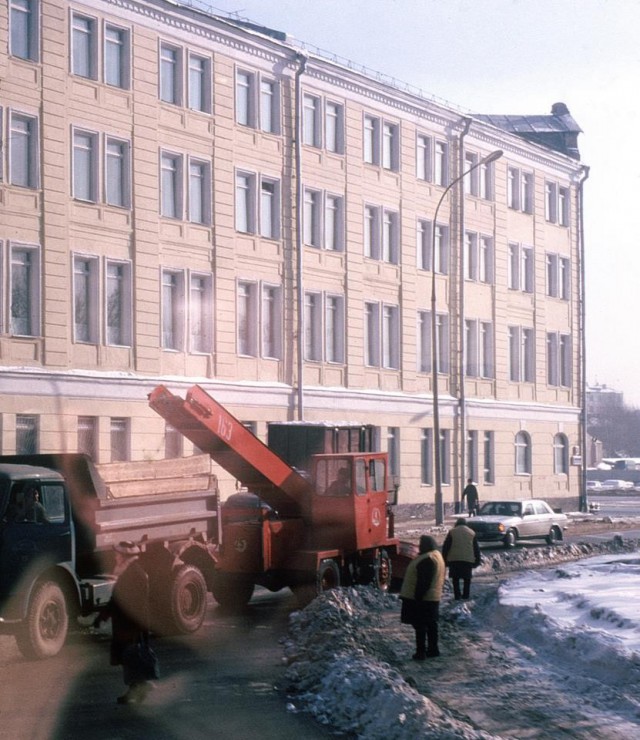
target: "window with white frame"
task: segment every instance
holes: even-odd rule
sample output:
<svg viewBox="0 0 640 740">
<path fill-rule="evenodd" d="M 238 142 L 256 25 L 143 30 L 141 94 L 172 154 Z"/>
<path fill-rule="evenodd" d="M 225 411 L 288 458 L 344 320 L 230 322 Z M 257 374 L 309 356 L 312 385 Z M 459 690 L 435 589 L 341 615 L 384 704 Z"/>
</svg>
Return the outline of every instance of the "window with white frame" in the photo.
<svg viewBox="0 0 640 740">
<path fill-rule="evenodd" d="M 572 361 L 571 344 L 571 335 L 558 332 L 549 332 L 547 335 L 547 381 L 549 386 L 562 387 L 570 387 L 572 379 L 571 365 Z"/>
<path fill-rule="evenodd" d="M 39 5 L 38 0 L 10 0 L 9 6 L 10 10 L 9 25 L 10 23 L 9 46 L 11 55 L 25 60 L 38 61 L 39 57 Z"/>
<path fill-rule="evenodd" d="M 569 189 L 554 182 L 545 181 L 545 218 L 547 222 L 561 225 L 562 226 L 568 226 L 570 217 L 569 208 L 570 204 Z"/>
<path fill-rule="evenodd" d="M 187 101 L 189 109 L 206 113 L 210 113 L 212 108 L 211 99 L 211 58 L 204 56 L 188 51 Z"/>
<path fill-rule="evenodd" d="M 419 219 L 417 225 L 417 261 L 419 269 L 431 271 L 433 268 L 433 254 L 432 256 L 433 245 L 432 241 L 435 241 L 435 269 L 437 273 L 444 274 L 448 274 L 449 253 L 448 227 L 441 225 L 436 225 L 435 240 L 432 240 L 432 232 L 433 224 L 429 221 Z"/>
<path fill-rule="evenodd" d="M 510 208 L 529 214 L 533 214 L 533 173 L 524 171 L 518 168 L 512 167 L 508 167 L 507 174 L 507 203 Z"/>
<path fill-rule="evenodd" d="M 167 42 L 160 42 L 159 51 L 159 97 L 161 101 L 178 106 L 185 106 L 192 110 L 211 114 L 212 108 L 212 63 L 210 57 Z"/>
<path fill-rule="evenodd" d="M 28 188 L 38 188 L 39 181 L 38 119 L 34 116 L 21 113 L 12 110 L 9 115 L 9 153 L 8 157 L 9 165 L 9 180 L 10 184 Z"/>
<path fill-rule="evenodd" d="M 433 177 L 433 169 L 432 164 L 433 156 L 432 152 L 433 142 L 431 137 L 423 134 L 417 134 L 416 143 L 416 177 L 420 180 L 431 182 Z"/>
<path fill-rule="evenodd" d="M 72 194 L 75 199 L 95 203 L 100 201 L 102 191 L 105 203 L 119 207 L 130 207 L 130 142 L 92 132 L 73 128 L 72 175 Z M 103 157 L 100 156 L 101 145 L 103 149 Z M 104 163 L 102 174 L 100 168 L 102 162 Z"/>
<path fill-rule="evenodd" d="M 365 302 L 365 365 L 372 367 L 380 367 L 380 352 L 381 342 L 380 329 L 381 307 L 378 302 Z"/>
<path fill-rule="evenodd" d="M 278 359 L 282 358 L 282 298 L 280 286 L 264 284 L 262 287 L 262 310 L 261 314 L 262 336 L 262 344 L 261 351 L 262 357 Z"/>
<path fill-rule="evenodd" d="M 345 329 L 344 296 L 320 292 L 306 292 L 304 306 L 305 310 L 304 321 L 305 359 L 309 361 L 343 363 L 345 356 Z"/>
<path fill-rule="evenodd" d="M 182 101 L 182 90 L 181 86 L 182 68 L 182 56 L 181 49 L 172 45 L 165 43 L 160 43 L 160 99 L 165 102 L 176 105 L 180 105 Z"/>
<path fill-rule="evenodd" d="M 384 209 L 382 216 L 382 261 L 394 264 L 398 264 L 399 258 L 399 216 L 397 212 Z"/>
<path fill-rule="evenodd" d="M 97 79 L 98 20 L 95 18 L 72 12 L 72 59 L 71 70 L 74 75 L 91 79 Z"/>
<path fill-rule="evenodd" d="M 533 328 L 516 326 L 508 326 L 509 352 L 509 380 L 513 382 L 534 382 L 535 376 L 535 359 L 534 332 Z"/>
<path fill-rule="evenodd" d="M 417 368 L 419 372 L 429 373 L 433 370 L 432 324 L 431 311 L 419 310 L 418 315 L 417 338 L 418 342 L 417 351 Z M 449 333 L 449 314 L 436 313 L 436 339 L 438 354 L 438 373 L 449 373 L 450 338 Z"/>
<path fill-rule="evenodd" d="M 236 190 L 235 201 L 236 209 L 235 218 L 236 230 L 243 233 L 256 234 L 272 239 L 280 238 L 280 184 L 277 180 L 251 172 L 236 171 Z"/>
<path fill-rule="evenodd" d="M 494 449 L 494 432 L 490 431 L 485 431 L 483 435 L 483 482 L 486 484 L 492 484 L 495 482 Z"/>
<path fill-rule="evenodd" d="M 434 164 L 434 176 L 433 180 L 437 185 L 444 186 L 448 184 L 449 175 L 448 158 L 448 146 L 446 142 L 442 141 L 435 141 Z"/>
<path fill-rule="evenodd" d="M 108 136 L 104 138 L 106 163 L 105 168 L 105 201 L 110 205 L 128 208 L 130 204 L 130 146 L 128 141 L 121 140 Z"/>
<path fill-rule="evenodd" d="M 441 482 L 446 485 L 451 484 L 451 430 L 447 429 L 440 429 L 440 452 L 441 474 Z"/>
<path fill-rule="evenodd" d="M 553 448 L 554 456 L 554 472 L 556 475 L 563 474 L 568 474 L 569 470 L 569 447 L 566 435 L 559 433 L 554 436 Z"/>
<path fill-rule="evenodd" d="M 325 147 L 328 151 L 336 154 L 340 154 L 344 153 L 344 106 L 334 101 L 326 100 L 324 107 L 324 117 L 325 125 L 324 129 L 325 137 Z"/>
<path fill-rule="evenodd" d="M 81 343 L 99 344 L 99 260 L 96 256 L 75 255 L 73 259 L 73 302 L 74 324 L 74 341 Z"/>
<path fill-rule="evenodd" d="M 212 340 L 213 326 L 212 322 L 213 310 L 213 287 L 211 275 L 189 273 L 189 336 L 190 340 L 189 349 L 191 353 L 210 353 L 212 349 Z"/>
<path fill-rule="evenodd" d="M 191 271 L 163 269 L 161 273 L 162 291 L 162 315 L 161 326 L 162 330 L 161 345 L 164 349 L 194 353 L 210 353 L 212 348 L 212 278 L 210 274 L 203 274 Z"/>
<path fill-rule="evenodd" d="M 546 259 L 547 287 L 547 296 L 559 298 L 564 300 L 568 300 L 570 296 L 570 259 L 556 254 L 547 253 Z"/>
<path fill-rule="evenodd" d="M 399 214 L 395 211 L 376 206 L 366 205 L 364 209 L 364 252 L 366 257 L 379 260 L 393 264 L 398 264 L 400 249 L 400 231 Z"/>
<path fill-rule="evenodd" d="M 255 357 L 258 351 L 257 340 L 258 336 L 257 332 L 259 311 L 258 296 L 258 283 L 239 281 L 237 285 L 237 350 L 239 355 Z"/>
<path fill-rule="evenodd" d="M 79 200 L 91 202 L 98 202 L 98 174 L 99 140 L 98 133 L 74 130 L 73 135 L 73 197 Z"/>
<path fill-rule="evenodd" d="M 382 365 L 384 368 L 395 369 L 399 369 L 400 343 L 399 310 L 398 306 L 384 304 L 382 308 Z"/>
<path fill-rule="evenodd" d="M 477 243 L 478 255 L 477 261 L 478 265 L 478 275 L 477 279 L 481 282 L 489 284 L 493 284 L 494 280 L 494 253 L 493 238 L 479 234 Z"/>
<path fill-rule="evenodd" d="M 182 457 L 184 453 L 184 437 L 180 431 L 167 422 L 165 422 L 165 459 L 174 459 Z"/>
<path fill-rule="evenodd" d="M 468 377 L 493 378 L 493 323 L 486 321 L 481 321 L 474 319 L 466 319 L 465 324 L 465 375 Z"/>
<path fill-rule="evenodd" d="M 126 89 L 130 88 L 130 29 L 108 23 L 104 24 L 101 37 L 100 33 L 101 27 L 96 18 L 73 12 L 71 16 L 71 73 L 76 76 L 94 80 L 101 79 L 106 85 Z"/>
<path fill-rule="evenodd" d="M 569 226 L 570 218 L 570 191 L 567 187 L 558 186 L 558 224 L 565 227 Z"/>
<path fill-rule="evenodd" d="M 478 481 L 478 462 L 479 458 L 478 439 L 478 432 L 475 430 L 467 430 L 466 451 L 466 467 L 465 478 L 475 481 Z"/>
<path fill-rule="evenodd" d="M 324 316 L 325 320 L 324 327 L 324 341 L 325 361 L 332 363 L 345 363 L 345 320 L 344 297 L 340 295 L 325 294 L 324 298 L 325 304 Z"/>
<path fill-rule="evenodd" d="M 132 280 L 131 263 L 107 260 L 105 271 L 105 324 L 106 344 L 116 346 L 131 346 L 132 332 Z"/>
<path fill-rule="evenodd" d="M 211 163 L 190 156 L 161 150 L 160 157 L 160 214 L 164 217 L 182 220 L 186 219 L 193 223 L 207 225 L 211 223 Z"/>
<path fill-rule="evenodd" d="M 379 259 L 381 238 L 380 229 L 380 208 L 375 206 L 365 205 L 364 210 L 364 252 L 365 256 L 374 259 Z"/>
<path fill-rule="evenodd" d="M 323 242 L 325 250 L 334 251 L 344 251 L 344 199 L 340 196 L 325 193 L 324 218 L 324 238 Z"/>
<path fill-rule="evenodd" d="M 322 357 L 322 294 L 318 292 L 306 292 L 304 299 L 304 338 L 305 360 L 312 361 L 321 361 Z"/>
<path fill-rule="evenodd" d="M 276 80 L 261 73 L 237 68 L 235 79 L 236 122 L 240 125 L 261 130 L 266 133 L 280 133 L 279 93 L 279 86 Z"/>
<path fill-rule="evenodd" d="M 40 287 L 40 250 L 37 246 L 10 244 L 10 330 L 12 335 L 21 336 L 40 336 L 40 308 L 41 302 Z"/>
<path fill-rule="evenodd" d="M 303 224 L 303 231 L 304 243 L 309 246 L 317 247 L 321 247 L 321 210 L 322 192 L 305 188 L 304 193 Z"/>
<path fill-rule="evenodd" d="M 531 439 L 527 432 L 521 431 L 515 435 L 515 473 L 521 475 L 529 475 L 532 471 L 532 460 Z"/>
<path fill-rule="evenodd" d="M 400 476 L 400 429 L 397 427 L 387 427 L 387 448 L 389 471 L 389 475 L 395 477 Z"/>
<path fill-rule="evenodd" d="M 305 94 L 303 97 L 303 144 L 319 148 L 321 145 L 321 100 L 317 95 Z"/>
<path fill-rule="evenodd" d="M 475 167 L 476 168 L 466 174 L 464 180 L 465 193 L 488 200 L 492 199 L 493 195 L 493 163 L 486 162 L 479 166 L 480 157 L 477 153 L 469 152 L 465 152 L 465 172 Z"/>
<path fill-rule="evenodd" d="M 533 248 L 514 243 L 510 243 L 508 247 L 508 269 L 507 274 L 508 288 L 512 290 L 517 290 L 528 293 L 533 293 L 534 289 L 534 255 Z"/>
<path fill-rule="evenodd" d="M 433 430 L 429 428 L 423 428 L 421 436 L 421 483 L 424 485 L 433 485 L 433 464 L 434 460 L 433 443 Z"/>
<path fill-rule="evenodd" d="M 98 418 L 93 416 L 79 416 L 77 419 L 77 452 L 83 454 L 88 455 L 93 462 L 98 462 Z"/>
<path fill-rule="evenodd" d="M 130 420 L 126 418 L 116 417 L 110 418 L 110 444 L 111 462 L 121 462 L 130 460 Z"/>
<path fill-rule="evenodd" d="M 365 163 L 378 165 L 385 169 L 399 171 L 400 129 L 397 123 L 385 121 L 376 116 L 365 114 L 364 119 L 363 146 L 363 158 Z"/>
<path fill-rule="evenodd" d="M 478 181 L 479 190 L 478 194 L 480 198 L 487 200 L 493 200 L 494 194 L 494 162 L 484 162 L 478 169 Z"/>
<path fill-rule="evenodd" d="M 161 342 L 162 349 L 178 350 L 183 347 L 184 339 L 183 332 L 185 320 L 185 296 L 184 273 L 180 271 L 162 270 L 162 294 L 161 327 L 162 331 Z"/>
<path fill-rule="evenodd" d="M 39 454 L 39 443 L 40 419 L 38 415 L 16 414 L 16 454 Z"/>
<path fill-rule="evenodd" d="M 239 281 L 237 285 L 237 350 L 239 355 L 254 357 L 261 356 L 268 359 L 282 359 L 282 291 L 281 286 L 253 281 Z"/>
<path fill-rule="evenodd" d="M 104 31 L 104 82 L 110 86 L 128 89 L 130 85 L 130 61 L 130 30 L 110 24 L 105 24 Z"/>
</svg>

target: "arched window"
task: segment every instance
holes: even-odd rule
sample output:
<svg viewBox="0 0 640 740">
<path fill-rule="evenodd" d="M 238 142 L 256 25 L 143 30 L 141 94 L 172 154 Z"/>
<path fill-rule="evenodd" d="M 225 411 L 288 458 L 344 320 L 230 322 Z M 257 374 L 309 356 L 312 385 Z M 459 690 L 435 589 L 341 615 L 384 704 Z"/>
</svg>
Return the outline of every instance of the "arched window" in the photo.
<svg viewBox="0 0 640 740">
<path fill-rule="evenodd" d="M 566 435 L 560 433 L 554 436 L 553 450 L 554 452 L 554 474 L 568 474 L 569 460 L 569 451 L 568 440 Z"/>
<path fill-rule="evenodd" d="M 525 431 L 521 431 L 516 434 L 515 441 L 515 474 L 531 474 L 531 442 L 530 437 Z"/>
</svg>

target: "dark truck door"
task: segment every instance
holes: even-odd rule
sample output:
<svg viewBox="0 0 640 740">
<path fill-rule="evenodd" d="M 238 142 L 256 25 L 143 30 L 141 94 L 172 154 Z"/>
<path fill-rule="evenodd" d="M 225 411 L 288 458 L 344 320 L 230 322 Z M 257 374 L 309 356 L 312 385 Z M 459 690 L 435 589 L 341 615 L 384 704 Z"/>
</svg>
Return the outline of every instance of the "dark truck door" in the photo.
<svg viewBox="0 0 640 740">
<path fill-rule="evenodd" d="M 24 495 L 24 481 L 14 485 L 11 495 L 10 502 L 0 536 L 0 581 L 3 600 L 10 595 L 28 589 L 34 577 L 48 565 L 72 561 L 72 534 L 69 511 L 64 486 L 60 481 L 48 482 L 39 480 L 32 488 L 36 489 L 39 495 L 40 504 L 44 513 L 37 516 L 20 508 L 17 502 L 19 496 Z"/>
</svg>

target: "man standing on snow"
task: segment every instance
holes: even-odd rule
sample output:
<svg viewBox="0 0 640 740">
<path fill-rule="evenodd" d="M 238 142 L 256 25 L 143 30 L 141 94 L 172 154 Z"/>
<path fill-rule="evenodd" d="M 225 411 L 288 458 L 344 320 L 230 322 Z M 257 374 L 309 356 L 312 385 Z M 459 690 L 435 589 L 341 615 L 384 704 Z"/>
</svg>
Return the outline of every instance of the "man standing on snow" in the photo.
<svg viewBox="0 0 640 740">
<path fill-rule="evenodd" d="M 445 561 L 449 568 L 449 575 L 452 581 L 455 599 L 469 599 L 472 570 L 480 564 L 481 558 L 480 551 L 475 532 L 467 526 L 465 518 L 458 518 L 454 526 L 447 535 L 443 544 L 442 553 Z M 463 591 L 460 590 L 460 579 L 463 583 Z"/>
<path fill-rule="evenodd" d="M 478 513 L 479 503 L 479 497 L 477 488 L 470 477 L 463 491 L 461 505 L 464 506 L 464 500 L 467 499 L 468 512 L 470 516 Z"/>
<path fill-rule="evenodd" d="M 429 657 L 439 657 L 438 638 L 438 629 L 439 607 L 445 576 L 445 564 L 433 537 L 424 534 L 420 539 L 418 556 L 412 560 L 407 569 L 400 593 L 402 603 L 401 623 L 413 625 L 416 637 L 416 653 L 412 656 L 414 660 L 422 661 Z"/>
</svg>

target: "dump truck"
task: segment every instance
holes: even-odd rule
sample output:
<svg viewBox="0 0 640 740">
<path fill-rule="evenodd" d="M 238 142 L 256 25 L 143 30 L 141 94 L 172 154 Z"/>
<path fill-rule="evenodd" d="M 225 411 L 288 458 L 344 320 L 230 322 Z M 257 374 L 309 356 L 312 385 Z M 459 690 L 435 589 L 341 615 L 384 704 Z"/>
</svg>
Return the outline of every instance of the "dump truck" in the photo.
<svg viewBox="0 0 640 740">
<path fill-rule="evenodd" d="M 211 590 L 220 535 L 219 493 L 208 455 L 175 460 L 94 465 L 87 456 L 70 454 L 0 456 L 0 633 L 14 635 L 21 652 L 28 658 L 47 658 L 60 652 L 70 628 L 92 616 L 108 603 L 113 587 L 113 544 L 128 539 L 141 546 L 141 562 L 149 574 L 154 633 L 163 634 L 190 633 L 201 626 L 207 606 L 207 592 Z"/>
<path fill-rule="evenodd" d="M 360 433 L 351 435 L 353 443 L 344 445 L 345 451 L 309 455 L 297 449 L 295 458 L 305 467 L 294 467 L 273 451 L 197 384 L 189 389 L 184 398 L 159 385 L 148 397 L 152 408 L 238 481 L 243 489 L 228 497 L 221 506 L 221 538 L 217 550 L 212 589 L 215 599 L 223 606 L 240 606 L 250 600 L 257 585 L 276 591 L 289 586 L 303 605 L 320 591 L 342 585 L 371 584 L 386 591 L 394 578 L 402 577 L 407 564 L 415 552 L 415 547 L 394 537 L 390 478 L 387 453 L 359 449 L 370 445 Z M 318 442 L 324 435 L 315 433 L 309 436 Z M 359 451 L 349 451 L 354 443 Z"/>
</svg>

